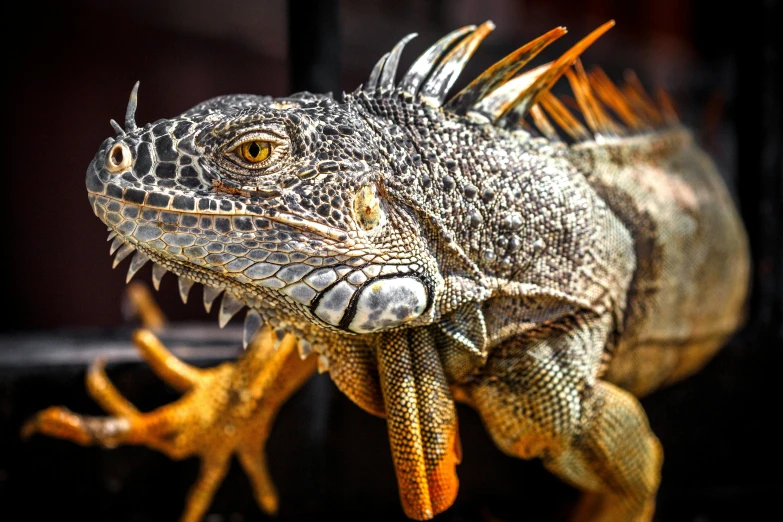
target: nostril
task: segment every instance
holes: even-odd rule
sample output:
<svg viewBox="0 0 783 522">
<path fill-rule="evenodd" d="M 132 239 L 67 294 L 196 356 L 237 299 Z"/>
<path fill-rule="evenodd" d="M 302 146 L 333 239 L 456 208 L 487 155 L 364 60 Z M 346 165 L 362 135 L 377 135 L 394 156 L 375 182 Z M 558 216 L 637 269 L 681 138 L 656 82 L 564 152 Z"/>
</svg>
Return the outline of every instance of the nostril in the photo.
<svg viewBox="0 0 783 522">
<path fill-rule="evenodd" d="M 132 164 L 132 156 L 127 144 L 119 142 L 115 144 L 110 150 L 105 163 L 106 169 L 113 173 L 120 172 L 127 169 Z"/>
<path fill-rule="evenodd" d="M 115 146 L 112 150 L 110 157 L 113 164 L 118 165 L 122 164 L 124 158 L 124 154 L 121 146 Z"/>
</svg>

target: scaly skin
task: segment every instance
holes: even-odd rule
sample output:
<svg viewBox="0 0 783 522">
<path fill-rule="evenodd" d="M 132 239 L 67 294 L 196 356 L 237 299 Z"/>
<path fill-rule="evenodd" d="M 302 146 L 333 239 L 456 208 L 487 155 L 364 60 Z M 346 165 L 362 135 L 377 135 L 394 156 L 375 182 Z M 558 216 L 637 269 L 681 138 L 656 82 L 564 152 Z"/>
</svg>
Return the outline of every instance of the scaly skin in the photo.
<svg viewBox="0 0 783 522">
<path fill-rule="evenodd" d="M 204 102 L 178 117 L 136 128 L 134 90 L 124 129 L 105 141 L 86 172 L 89 198 L 94 211 L 113 231 L 119 260 L 136 250 L 129 275 L 152 259 L 156 281 L 167 270 L 178 275 L 184 296 L 194 281 L 204 284 L 206 304 L 222 291 L 221 323 L 247 305 L 246 339 L 263 323 L 300 338 L 301 357 L 317 352 L 318 364 L 347 396 L 369 412 L 386 417 L 403 508 L 410 518 L 427 519 L 451 506 L 459 488 L 455 469 L 460 457 L 455 398 L 476 407 L 496 444 L 511 456 L 543 459 L 546 468 L 587 493 L 575 516 L 577 520 L 649 521 L 652 517 L 663 453 L 634 394 L 639 395 L 698 370 L 740 324 L 748 277 L 747 245 L 742 226 L 714 167 L 672 117 L 667 105 L 655 106 L 631 80 L 621 93 L 598 72 L 587 75 L 574 58 L 612 24 L 605 24 L 553 63 L 518 76 L 519 67 L 566 31 L 557 28 L 505 58 L 446 104 L 446 92 L 476 46 L 491 29 L 490 23 L 453 32 L 430 49 L 397 84 L 394 76 L 404 40 L 380 62 L 364 87 L 339 99 L 306 93 L 280 99 L 248 95 L 225 96 Z M 567 74 L 589 130 L 571 116 L 548 91 L 561 74 Z M 624 124 L 608 117 L 607 106 Z"/>
</svg>

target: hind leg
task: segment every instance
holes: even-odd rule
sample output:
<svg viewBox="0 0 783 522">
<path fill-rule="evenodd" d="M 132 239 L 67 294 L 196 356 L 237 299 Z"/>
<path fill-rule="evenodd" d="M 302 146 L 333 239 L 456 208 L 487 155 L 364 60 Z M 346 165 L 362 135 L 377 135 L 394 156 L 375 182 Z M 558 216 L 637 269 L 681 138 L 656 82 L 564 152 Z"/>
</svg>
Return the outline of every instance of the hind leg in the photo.
<svg viewBox="0 0 783 522">
<path fill-rule="evenodd" d="M 481 377 L 459 392 L 478 410 L 489 432 L 500 449 L 511 455 L 526 459 L 540 457 L 547 468 L 562 479 L 584 491 L 585 495 L 574 514 L 574 520 L 582 521 L 649 522 L 652 518 L 663 453 L 657 439 L 650 430 L 645 413 L 636 399 L 626 391 L 603 381 L 591 381 L 596 362 L 592 354 L 603 344 L 602 325 L 579 321 L 574 324 L 536 332 L 507 342 L 493 351 Z"/>
<path fill-rule="evenodd" d="M 576 511 L 574 519 L 581 521 L 648 521 L 652 520 L 662 461 L 662 449 L 657 439 L 651 431 L 645 413 L 636 399 L 626 391 L 606 382 L 599 382 L 592 391 L 588 415 L 578 435 L 558 454 L 544 460 L 545 466 L 559 477 L 586 492 Z"/>
</svg>

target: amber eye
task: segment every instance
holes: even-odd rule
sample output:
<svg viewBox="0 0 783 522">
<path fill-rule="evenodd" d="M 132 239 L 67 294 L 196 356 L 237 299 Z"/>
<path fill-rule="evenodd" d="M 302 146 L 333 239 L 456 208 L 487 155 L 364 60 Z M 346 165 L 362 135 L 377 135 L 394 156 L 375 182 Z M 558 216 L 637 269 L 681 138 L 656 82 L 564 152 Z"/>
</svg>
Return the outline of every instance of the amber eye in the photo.
<svg viewBox="0 0 783 522">
<path fill-rule="evenodd" d="M 270 154 L 272 147 L 269 141 L 254 140 L 243 143 L 235 149 L 238 156 L 250 163 L 258 163 L 266 159 Z"/>
</svg>

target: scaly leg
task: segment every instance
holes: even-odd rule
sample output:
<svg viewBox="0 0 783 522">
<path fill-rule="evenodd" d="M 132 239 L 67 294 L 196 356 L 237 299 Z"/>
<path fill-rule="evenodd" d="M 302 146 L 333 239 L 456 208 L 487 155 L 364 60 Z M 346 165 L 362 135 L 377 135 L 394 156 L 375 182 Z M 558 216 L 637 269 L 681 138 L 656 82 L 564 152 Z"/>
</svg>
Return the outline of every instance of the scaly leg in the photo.
<svg viewBox="0 0 783 522">
<path fill-rule="evenodd" d="M 237 454 L 253 485 L 256 498 L 264 511 L 274 513 L 277 508 L 277 495 L 266 467 L 264 448 L 276 414 L 283 403 L 311 376 L 315 369 L 315 357 L 302 361 L 296 351 L 296 339 L 287 335 L 280 344 L 271 330 L 262 331 L 239 360 L 208 369 L 195 368 L 179 360 L 168 351 L 150 331 L 140 330 L 134 334 L 134 341 L 152 369 L 165 381 L 185 393 L 180 400 L 147 413 L 141 413 L 120 394 L 107 378 L 100 360 L 93 364 L 87 375 L 87 391 L 112 417 L 97 418 L 75 414 L 63 407 L 52 407 L 39 413 L 23 426 L 22 435 L 27 438 L 36 432 L 70 440 L 83 445 L 98 445 L 113 447 L 119 444 L 138 444 L 152 447 L 177 460 L 195 455 L 200 457 L 202 462 L 199 478 L 192 488 L 181 521 L 196 522 L 203 517 L 217 488 L 226 474 L 232 454 Z"/>
<path fill-rule="evenodd" d="M 607 324 L 592 318 L 557 325 L 507 341 L 493 352 L 481 376 L 455 394 L 478 410 L 488 430 L 500 449 L 511 455 L 527 459 L 541 456 L 546 467 L 561 478 L 586 492 L 574 515 L 577 521 L 628 522 L 649 522 L 652 518 L 662 459 L 661 447 L 650 429 L 643 409 L 631 394 L 604 381 L 590 382 L 598 362 Z"/>
<path fill-rule="evenodd" d="M 652 521 L 655 504 L 654 499 L 659 483 L 662 460 L 662 449 L 657 439 L 650 430 L 645 413 L 636 398 L 626 391 L 606 382 L 598 382 L 593 391 L 589 403 L 590 412 L 585 420 L 581 434 L 559 456 L 545 461 L 545 466 L 552 472 L 579 488 L 591 492 L 585 494 L 576 511 L 574 519 L 580 521 Z"/>
</svg>

